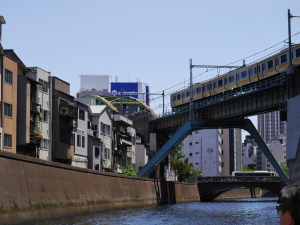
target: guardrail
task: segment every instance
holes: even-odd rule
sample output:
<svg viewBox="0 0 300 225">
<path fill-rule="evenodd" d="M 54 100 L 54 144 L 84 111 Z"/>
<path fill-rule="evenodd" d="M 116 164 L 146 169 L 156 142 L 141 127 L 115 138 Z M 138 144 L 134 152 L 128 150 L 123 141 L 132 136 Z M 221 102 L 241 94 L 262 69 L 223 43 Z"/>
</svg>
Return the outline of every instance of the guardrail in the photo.
<svg viewBox="0 0 300 225">
<path fill-rule="evenodd" d="M 209 182 L 242 182 L 265 181 L 276 181 L 280 182 L 283 180 L 279 177 L 275 176 L 228 176 L 224 177 L 198 177 L 197 182 L 201 183 L 202 181 L 204 183 Z"/>
</svg>

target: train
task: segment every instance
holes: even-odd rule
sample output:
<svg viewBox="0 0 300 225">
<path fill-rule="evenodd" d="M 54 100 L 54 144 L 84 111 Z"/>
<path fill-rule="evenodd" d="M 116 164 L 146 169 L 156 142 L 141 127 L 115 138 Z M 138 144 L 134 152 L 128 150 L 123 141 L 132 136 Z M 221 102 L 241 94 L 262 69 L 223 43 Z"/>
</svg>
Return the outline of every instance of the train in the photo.
<svg viewBox="0 0 300 225">
<path fill-rule="evenodd" d="M 232 176 L 261 176 L 265 177 L 266 176 L 275 176 L 275 172 L 265 171 L 234 171 L 233 173 L 232 171 Z"/>
<path fill-rule="evenodd" d="M 243 66 L 239 68 L 224 74 L 205 81 L 194 84 L 192 88 L 192 94 L 189 87 L 175 92 L 170 95 L 170 102 L 172 109 L 185 105 L 190 103 L 191 93 L 194 101 L 198 101 L 204 98 L 219 94 L 245 85 L 250 84 L 255 82 L 275 75 L 279 73 L 284 73 L 287 69 L 290 64 L 289 53 L 289 49 L 285 49 L 281 51 L 258 62 Z M 300 44 L 295 44 L 292 48 L 292 63 L 296 66 L 300 65 Z"/>
</svg>

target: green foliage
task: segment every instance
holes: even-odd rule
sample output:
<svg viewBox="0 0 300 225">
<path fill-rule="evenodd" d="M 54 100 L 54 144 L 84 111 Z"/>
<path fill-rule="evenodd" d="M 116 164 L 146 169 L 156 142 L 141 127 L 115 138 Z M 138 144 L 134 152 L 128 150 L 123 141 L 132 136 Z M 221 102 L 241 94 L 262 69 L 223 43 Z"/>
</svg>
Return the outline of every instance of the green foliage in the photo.
<svg viewBox="0 0 300 225">
<path fill-rule="evenodd" d="M 283 172 L 287 175 L 285 176 L 289 176 L 289 168 L 286 166 L 282 166 L 282 168 Z"/>
<path fill-rule="evenodd" d="M 254 171 L 256 170 L 252 169 L 254 167 L 250 166 L 254 164 L 250 164 L 242 168 L 242 171 Z"/>
<path fill-rule="evenodd" d="M 184 145 L 185 144 L 181 143 L 172 151 L 171 156 L 171 168 L 175 170 L 178 177 L 178 181 L 181 182 L 185 181 L 189 176 L 192 170 L 192 166 L 188 163 L 189 159 L 184 157 L 186 156 L 185 155 L 182 150 Z"/>
<path fill-rule="evenodd" d="M 202 172 L 202 170 L 198 169 L 192 169 L 191 172 L 193 176 L 198 177 Z"/>
<path fill-rule="evenodd" d="M 124 168 L 123 166 L 122 173 L 123 175 L 130 176 L 135 176 L 136 178 L 137 174 L 136 171 L 128 165 L 127 164 Z"/>
</svg>

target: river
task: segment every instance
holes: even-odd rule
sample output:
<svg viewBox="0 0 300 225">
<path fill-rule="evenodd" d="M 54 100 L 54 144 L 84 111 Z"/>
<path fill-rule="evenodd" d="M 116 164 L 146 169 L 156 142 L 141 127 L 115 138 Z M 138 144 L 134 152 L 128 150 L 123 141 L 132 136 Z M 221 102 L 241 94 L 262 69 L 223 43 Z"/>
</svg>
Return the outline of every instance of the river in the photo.
<svg viewBox="0 0 300 225">
<path fill-rule="evenodd" d="M 274 225 L 279 224 L 279 216 L 275 210 L 277 198 L 247 198 L 243 199 L 228 199 L 216 200 L 212 202 L 200 202 L 184 203 L 171 205 L 137 208 L 133 208 L 115 211 L 104 212 L 87 216 L 74 218 L 65 219 L 54 221 L 46 221 L 37 223 L 40 225 L 76 225 L 85 225 L 89 224 L 96 225 L 104 224 L 123 225 L 134 225 L 179 224 L 183 224 L 187 225 L 192 224 L 219 225 L 258 225 Z"/>
</svg>

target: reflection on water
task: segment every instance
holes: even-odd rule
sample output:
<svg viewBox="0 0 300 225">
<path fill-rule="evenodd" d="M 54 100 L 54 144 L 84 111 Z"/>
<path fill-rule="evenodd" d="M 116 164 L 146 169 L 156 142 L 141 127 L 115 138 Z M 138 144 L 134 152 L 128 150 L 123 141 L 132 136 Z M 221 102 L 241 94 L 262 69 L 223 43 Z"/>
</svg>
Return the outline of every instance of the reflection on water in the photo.
<svg viewBox="0 0 300 225">
<path fill-rule="evenodd" d="M 254 224 L 266 225 L 270 224 L 274 225 L 279 223 L 279 217 L 275 209 L 277 198 L 256 198 L 250 199 L 246 199 L 222 200 L 211 202 L 200 202 L 186 203 L 171 205 L 148 207 L 106 212 L 95 214 L 91 216 L 68 219 L 56 221 L 49 221 L 37 223 L 40 225 L 60 225 L 73 224 L 80 225 L 91 224 L 95 225 L 102 224 L 132 224 L 136 225 L 155 224 L 187 224 L 223 225 L 227 224 L 234 225 L 234 224 L 239 225 L 243 224 L 247 225 Z"/>
</svg>

